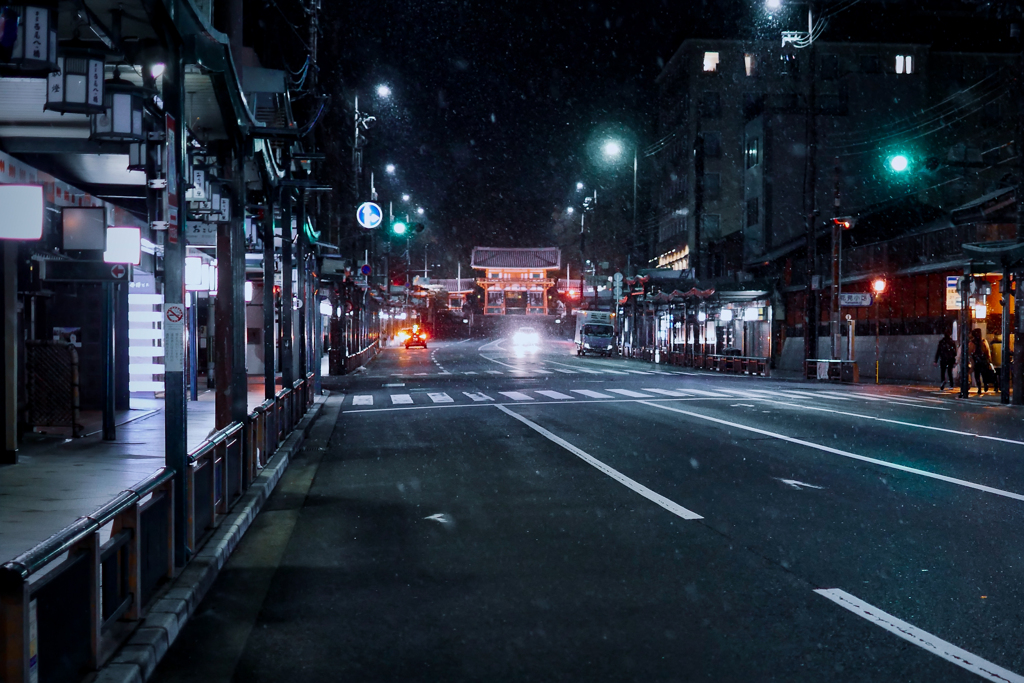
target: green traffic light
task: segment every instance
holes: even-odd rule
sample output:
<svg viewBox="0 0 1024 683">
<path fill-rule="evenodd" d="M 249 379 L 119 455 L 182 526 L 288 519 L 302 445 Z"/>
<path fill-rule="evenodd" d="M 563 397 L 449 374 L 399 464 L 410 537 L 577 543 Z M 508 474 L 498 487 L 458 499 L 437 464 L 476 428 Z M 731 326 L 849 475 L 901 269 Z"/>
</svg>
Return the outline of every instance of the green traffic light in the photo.
<svg viewBox="0 0 1024 683">
<path fill-rule="evenodd" d="M 392 226 L 392 230 L 394 234 L 399 235 L 404 235 L 406 231 L 407 227 L 405 223 L 401 221 L 396 221 Z"/>
</svg>

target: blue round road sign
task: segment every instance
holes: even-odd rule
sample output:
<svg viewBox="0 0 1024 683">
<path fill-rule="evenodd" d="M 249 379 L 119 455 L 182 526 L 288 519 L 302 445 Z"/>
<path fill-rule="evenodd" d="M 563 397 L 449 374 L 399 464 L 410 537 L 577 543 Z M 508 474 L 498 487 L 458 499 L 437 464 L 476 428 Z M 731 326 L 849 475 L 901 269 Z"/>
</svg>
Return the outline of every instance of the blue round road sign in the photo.
<svg viewBox="0 0 1024 683">
<path fill-rule="evenodd" d="M 358 207 L 357 212 L 357 222 L 364 228 L 369 229 L 373 229 L 377 227 L 381 224 L 383 216 L 382 209 L 377 204 L 370 202 L 365 202 Z"/>
<path fill-rule="evenodd" d="M 368 264 L 365 264 L 361 266 L 360 271 L 363 275 L 368 275 L 370 274 L 372 269 L 371 268 Z"/>
</svg>

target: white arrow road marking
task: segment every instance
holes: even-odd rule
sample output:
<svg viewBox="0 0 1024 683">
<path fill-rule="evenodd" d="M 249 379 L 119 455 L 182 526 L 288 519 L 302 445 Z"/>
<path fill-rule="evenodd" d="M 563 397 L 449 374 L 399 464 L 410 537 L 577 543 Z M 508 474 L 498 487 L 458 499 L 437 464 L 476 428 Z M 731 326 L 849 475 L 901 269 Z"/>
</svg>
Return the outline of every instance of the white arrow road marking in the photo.
<svg viewBox="0 0 1024 683">
<path fill-rule="evenodd" d="M 790 479 L 776 478 L 781 482 L 789 486 L 794 489 L 798 489 L 799 490 L 804 488 L 817 489 L 823 489 L 823 487 L 810 484 Z"/>
<path fill-rule="evenodd" d="M 373 405 L 373 395 L 357 395 L 353 397 L 352 405 Z"/>
<path fill-rule="evenodd" d="M 495 404 L 495 407 L 567 450 L 603 473 L 670 512 L 686 520 L 702 519 L 702 516 L 685 508 L 653 491 L 611 467 L 598 460 L 584 451 L 530 420 L 522 416 L 501 404 Z"/>
<path fill-rule="evenodd" d="M 428 516 L 423 519 L 427 520 L 436 521 L 446 526 L 452 525 L 454 521 L 450 516 L 445 513 L 435 513 L 435 514 Z"/>
<path fill-rule="evenodd" d="M 987 680 L 1003 683 L 1024 683 L 1023 677 L 958 647 L 879 609 L 840 589 L 819 589 L 814 592 L 830 600 L 860 617 L 879 626 L 905 640 L 927 651 L 959 666 Z"/>
</svg>

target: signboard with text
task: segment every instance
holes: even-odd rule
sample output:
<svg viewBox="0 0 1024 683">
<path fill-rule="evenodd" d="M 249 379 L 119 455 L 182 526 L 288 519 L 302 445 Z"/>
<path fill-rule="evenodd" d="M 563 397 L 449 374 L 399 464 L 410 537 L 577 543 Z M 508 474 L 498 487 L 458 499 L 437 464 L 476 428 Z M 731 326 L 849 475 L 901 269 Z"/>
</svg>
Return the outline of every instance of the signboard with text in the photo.
<svg viewBox="0 0 1024 683">
<path fill-rule="evenodd" d="M 839 302 L 841 307 L 867 307 L 871 306 L 873 302 L 873 296 L 869 293 L 839 293 Z"/>
</svg>

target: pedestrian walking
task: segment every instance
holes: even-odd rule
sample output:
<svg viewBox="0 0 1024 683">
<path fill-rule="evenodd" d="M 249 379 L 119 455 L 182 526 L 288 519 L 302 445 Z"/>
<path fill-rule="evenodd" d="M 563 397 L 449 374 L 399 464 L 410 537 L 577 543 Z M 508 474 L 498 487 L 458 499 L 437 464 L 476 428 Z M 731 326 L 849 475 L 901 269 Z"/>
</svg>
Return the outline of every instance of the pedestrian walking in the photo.
<svg viewBox="0 0 1024 683">
<path fill-rule="evenodd" d="M 946 330 L 943 337 L 939 342 L 935 353 L 934 364 L 940 366 L 940 390 L 945 389 L 947 376 L 950 387 L 955 386 L 953 378 L 953 369 L 955 365 L 957 354 L 956 344 L 952 339 L 950 331 Z"/>
<path fill-rule="evenodd" d="M 983 386 L 986 393 L 989 389 L 990 382 L 998 389 L 998 382 L 991 361 L 991 352 L 987 341 L 983 338 L 980 328 L 972 329 L 968 352 L 975 381 L 978 391 L 977 395 L 981 395 Z"/>
</svg>

